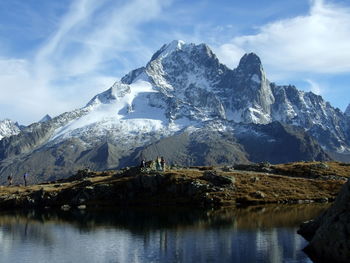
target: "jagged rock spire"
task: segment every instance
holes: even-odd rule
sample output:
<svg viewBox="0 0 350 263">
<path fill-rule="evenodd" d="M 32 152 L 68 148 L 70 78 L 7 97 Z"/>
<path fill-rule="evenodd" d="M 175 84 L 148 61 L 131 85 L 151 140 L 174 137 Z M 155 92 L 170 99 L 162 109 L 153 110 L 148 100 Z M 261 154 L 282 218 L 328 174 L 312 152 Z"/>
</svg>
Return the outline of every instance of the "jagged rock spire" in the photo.
<svg viewBox="0 0 350 263">
<path fill-rule="evenodd" d="M 242 71 L 246 73 L 255 74 L 257 74 L 260 78 L 264 70 L 263 69 L 262 64 L 260 58 L 254 53 L 246 53 L 241 59 L 237 68 L 238 71 Z"/>
<path fill-rule="evenodd" d="M 350 116 L 350 104 L 349 104 L 346 109 L 345 111 L 345 115 Z"/>
</svg>

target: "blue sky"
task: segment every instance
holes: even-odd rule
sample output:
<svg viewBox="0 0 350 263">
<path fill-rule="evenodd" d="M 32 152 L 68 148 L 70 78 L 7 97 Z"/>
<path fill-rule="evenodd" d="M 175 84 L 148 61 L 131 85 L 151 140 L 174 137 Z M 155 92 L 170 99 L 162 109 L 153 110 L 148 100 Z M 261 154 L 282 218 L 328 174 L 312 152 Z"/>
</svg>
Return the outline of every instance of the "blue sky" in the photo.
<svg viewBox="0 0 350 263">
<path fill-rule="evenodd" d="M 231 68 L 236 67 L 242 55 L 247 52 L 254 52 L 260 56 L 269 80 L 281 84 L 294 84 L 300 89 L 320 94 L 335 107 L 345 110 L 350 101 L 348 94 L 350 79 L 350 2 L 346 0 L 230 0 L 146 0 L 50 0 L 0 0 L 0 119 L 10 118 L 23 124 L 29 124 L 42 118 L 47 113 L 52 116 L 84 106 L 94 95 L 105 90 L 121 77 L 133 69 L 145 65 L 155 51 L 164 44 L 178 38 L 188 43 L 207 43 L 222 62 Z"/>
</svg>

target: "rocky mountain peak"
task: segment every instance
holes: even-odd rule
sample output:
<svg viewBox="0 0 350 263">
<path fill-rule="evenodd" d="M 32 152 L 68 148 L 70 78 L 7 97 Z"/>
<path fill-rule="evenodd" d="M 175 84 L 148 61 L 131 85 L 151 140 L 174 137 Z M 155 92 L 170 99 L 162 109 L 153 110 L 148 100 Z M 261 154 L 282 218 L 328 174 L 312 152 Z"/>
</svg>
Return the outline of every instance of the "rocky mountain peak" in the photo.
<svg viewBox="0 0 350 263">
<path fill-rule="evenodd" d="M 235 119 L 241 122 L 250 123 L 260 123 L 265 124 L 272 121 L 271 114 L 271 106 L 275 101 L 271 88 L 270 83 L 266 77 L 260 58 L 254 53 L 246 53 L 241 59 L 237 68 L 233 70 L 231 84 L 234 91 L 231 103 L 234 109 L 233 119 Z"/>
<path fill-rule="evenodd" d="M 345 112 L 344 112 L 346 116 L 350 116 L 350 104 L 349 104 L 346 109 Z"/>
<path fill-rule="evenodd" d="M 50 115 L 46 114 L 39 122 L 46 122 L 51 120 L 52 119 Z"/>
<path fill-rule="evenodd" d="M 186 45 L 184 41 L 180 40 L 173 40 L 173 41 L 169 43 L 164 45 L 152 56 L 151 61 L 155 60 L 162 57 L 165 57 L 175 51 L 181 50 L 184 45 Z"/>
<path fill-rule="evenodd" d="M 261 80 L 261 76 L 263 73 L 263 69 L 261 61 L 259 57 L 254 53 L 246 53 L 240 60 L 239 64 L 236 70 L 245 74 L 254 75 L 252 74 L 257 74 L 260 78 Z"/>
<path fill-rule="evenodd" d="M 177 61 L 187 64 L 193 62 L 197 64 L 197 66 L 208 60 L 211 61 L 215 61 L 217 65 L 219 62 L 216 56 L 212 51 L 209 46 L 203 43 L 197 45 L 193 43 L 186 43 L 180 40 L 175 40 L 167 44 L 162 46 L 152 57 L 150 61 L 147 66 L 153 65 L 152 64 L 161 62 L 164 65 L 167 61 L 171 60 L 173 62 L 172 65 L 175 65 Z M 203 66 L 208 66 L 207 64 Z"/>
<path fill-rule="evenodd" d="M 219 60 L 206 43 L 197 45 L 192 43 L 186 43 L 180 40 L 175 40 L 162 46 L 152 57 L 145 67 L 138 68 L 130 72 L 121 79 L 121 83 L 130 84 L 140 80 L 149 81 L 158 89 L 169 95 L 171 93 L 176 90 L 186 90 L 190 85 L 198 87 L 200 83 L 201 88 L 206 90 L 211 89 L 211 83 L 218 83 L 222 75 L 229 70 L 228 68 L 219 62 Z"/>
</svg>

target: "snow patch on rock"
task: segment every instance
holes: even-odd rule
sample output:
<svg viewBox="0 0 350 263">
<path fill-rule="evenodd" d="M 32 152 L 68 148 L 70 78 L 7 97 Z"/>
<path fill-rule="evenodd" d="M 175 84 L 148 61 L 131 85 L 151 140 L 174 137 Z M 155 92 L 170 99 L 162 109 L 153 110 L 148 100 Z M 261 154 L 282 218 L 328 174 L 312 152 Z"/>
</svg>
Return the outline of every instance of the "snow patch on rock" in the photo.
<svg viewBox="0 0 350 263">
<path fill-rule="evenodd" d="M 20 129 L 18 124 L 8 119 L 6 119 L 1 121 L 0 122 L 0 140 L 6 137 L 13 136 L 11 135 L 16 135 L 20 133 Z"/>
</svg>

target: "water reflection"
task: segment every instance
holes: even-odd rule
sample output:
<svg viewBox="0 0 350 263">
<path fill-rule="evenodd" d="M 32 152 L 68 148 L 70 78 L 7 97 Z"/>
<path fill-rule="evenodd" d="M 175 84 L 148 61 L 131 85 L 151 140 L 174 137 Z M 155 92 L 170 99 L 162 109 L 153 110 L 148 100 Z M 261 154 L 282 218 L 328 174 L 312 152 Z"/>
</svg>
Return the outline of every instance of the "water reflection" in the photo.
<svg viewBox="0 0 350 263">
<path fill-rule="evenodd" d="M 0 215 L 0 248 L 1 262 L 59 262 L 311 262 L 301 250 L 305 246 L 305 242 L 296 232 L 300 222 L 311 219 L 321 213 L 328 205 L 313 204 L 311 205 L 276 206 L 255 207 L 232 209 L 210 210 L 149 208 L 145 209 L 131 209 L 83 211 L 57 212 L 39 211 L 15 212 Z"/>
</svg>

